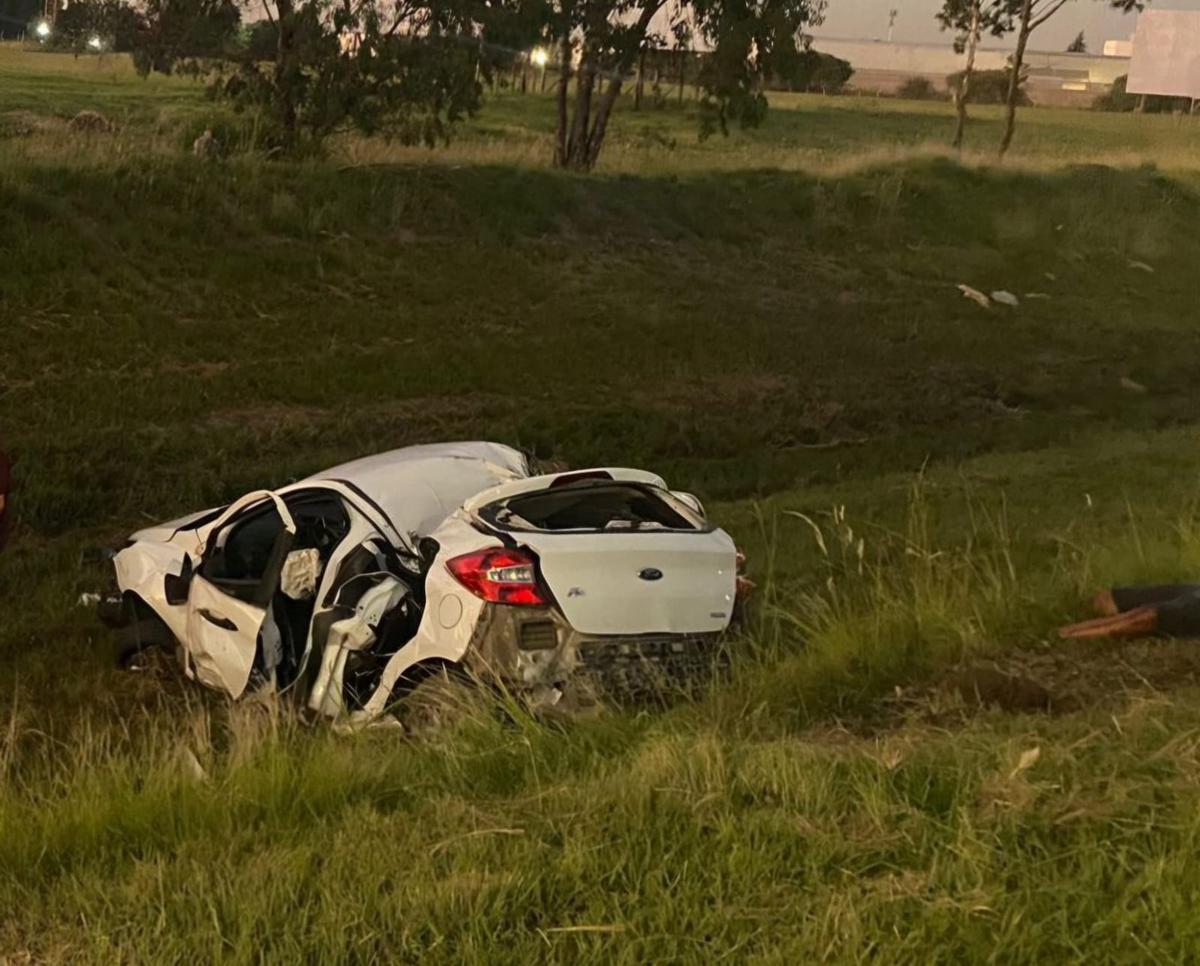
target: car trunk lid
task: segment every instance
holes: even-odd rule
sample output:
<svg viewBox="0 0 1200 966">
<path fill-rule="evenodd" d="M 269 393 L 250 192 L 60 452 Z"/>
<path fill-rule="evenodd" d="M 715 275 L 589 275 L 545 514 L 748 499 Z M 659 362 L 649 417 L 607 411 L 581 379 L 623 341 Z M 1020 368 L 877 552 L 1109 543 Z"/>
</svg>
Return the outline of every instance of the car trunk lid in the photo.
<svg viewBox="0 0 1200 966">
<path fill-rule="evenodd" d="M 734 604 L 736 573 L 736 550 L 729 536 L 720 530 L 686 532 L 651 531 L 578 533 L 524 533 L 512 535 L 538 555 L 540 574 L 568 622 L 580 633 L 599 635 L 669 633 L 713 633 L 728 627 Z"/>
</svg>

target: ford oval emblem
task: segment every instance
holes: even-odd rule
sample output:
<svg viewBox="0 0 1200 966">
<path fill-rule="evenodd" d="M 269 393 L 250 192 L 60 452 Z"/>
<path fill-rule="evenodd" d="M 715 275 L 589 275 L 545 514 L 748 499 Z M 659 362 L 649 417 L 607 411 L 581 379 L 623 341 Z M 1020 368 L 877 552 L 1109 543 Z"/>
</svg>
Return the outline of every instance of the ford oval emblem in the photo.
<svg viewBox="0 0 1200 966">
<path fill-rule="evenodd" d="M 647 567 L 638 572 L 638 578 L 648 581 L 655 581 L 660 580 L 663 576 L 663 572 L 657 568 Z"/>
</svg>

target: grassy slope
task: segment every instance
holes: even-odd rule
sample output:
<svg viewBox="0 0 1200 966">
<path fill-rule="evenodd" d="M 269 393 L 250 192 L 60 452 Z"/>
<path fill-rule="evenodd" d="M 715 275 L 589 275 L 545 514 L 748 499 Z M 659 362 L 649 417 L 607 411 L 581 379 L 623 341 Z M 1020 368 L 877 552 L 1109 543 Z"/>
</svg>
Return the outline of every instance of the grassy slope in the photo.
<svg viewBox="0 0 1200 966">
<path fill-rule="evenodd" d="M 51 158 L 18 144 L 0 178 L 2 430 L 21 460 L 19 545 L 0 561 L 0 691 L 8 708 L 0 741 L 0 951 L 76 960 L 427 958 L 434 961 L 865 958 L 928 960 L 1178 957 L 1195 948 L 1196 661 L 1185 645 L 1102 650 L 1049 646 L 1046 632 L 1095 580 L 1194 573 L 1194 264 L 1200 253 L 1200 202 L 1188 177 L 1090 168 L 1042 173 L 973 170 L 930 160 L 835 176 L 773 172 L 568 178 L 534 168 L 391 166 L 359 170 L 235 162 L 214 171 L 179 159 Z M 394 737 L 301 734 L 251 711 L 233 714 L 167 682 L 115 674 L 107 643 L 72 599 L 102 576 L 79 552 L 154 519 L 379 447 L 456 434 L 504 438 L 571 461 L 650 464 L 704 495 L 752 553 L 765 604 L 735 682 L 667 715 L 611 717 L 555 733 L 533 725 L 475 724 L 439 745 L 398 747 Z M 1059 717 L 976 711 L 922 682 L 972 653 L 1031 667 L 1080 707 Z M 858 107 L 805 100 L 761 135 L 843 147 L 866 128 Z M 518 141 L 538 112 L 508 98 L 476 123 L 467 144 Z M 40 80 L 0 110 L 89 107 L 77 82 L 52 95 Z M 958 282 L 1051 296 L 987 313 L 957 295 Z M 130 96 L 131 139 L 162 123 L 157 104 L 116 79 L 113 96 Z M 1060 118 L 1049 141 L 1092 138 L 1092 117 L 1029 112 L 1034 124 Z M 212 777 L 197 784 L 179 754 L 194 751 Z M 795 510 L 818 521 L 822 545 Z M 914 501 L 913 474 L 929 461 Z"/>
</svg>

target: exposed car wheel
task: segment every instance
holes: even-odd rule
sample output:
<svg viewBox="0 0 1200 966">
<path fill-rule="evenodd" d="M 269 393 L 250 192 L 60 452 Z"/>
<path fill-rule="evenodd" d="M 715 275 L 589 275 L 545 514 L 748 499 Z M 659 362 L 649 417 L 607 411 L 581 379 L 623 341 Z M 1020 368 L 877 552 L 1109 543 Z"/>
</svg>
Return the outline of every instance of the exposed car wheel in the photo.
<svg viewBox="0 0 1200 966">
<path fill-rule="evenodd" d="M 117 630 L 115 636 L 121 648 L 117 660 L 118 668 L 130 671 L 143 671 L 151 669 L 162 656 L 172 654 L 176 645 L 174 637 L 162 620 L 155 615 L 135 612 L 132 621 Z"/>
<path fill-rule="evenodd" d="M 393 714 L 409 736 L 421 738 L 438 734 L 474 717 L 485 715 L 485 699 L 480 690 L 459 671 L 451 667 L 439 667 L 423 674 L 417 682 L 404 690 L 393 706 Z"/>
</svg>

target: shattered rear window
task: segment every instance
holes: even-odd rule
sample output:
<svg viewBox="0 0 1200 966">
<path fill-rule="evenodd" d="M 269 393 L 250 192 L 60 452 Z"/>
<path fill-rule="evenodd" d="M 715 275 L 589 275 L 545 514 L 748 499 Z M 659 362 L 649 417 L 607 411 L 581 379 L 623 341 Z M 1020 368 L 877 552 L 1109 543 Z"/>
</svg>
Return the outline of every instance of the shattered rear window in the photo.
<svg viewBox="0 0 1200 966">
<path fill-rule="evenodd" d="M 508 530 L 605 532 L 620 531 L 694 531 L 701 528 L 694 521 L 673 506 L 666 494 L 652 487 L 633 483 L 599 483 L 587 481 L 577 484 L 518 495 L 486 506 L 479 511 L 481 517 L 492 525 Z"/>
</svg>

